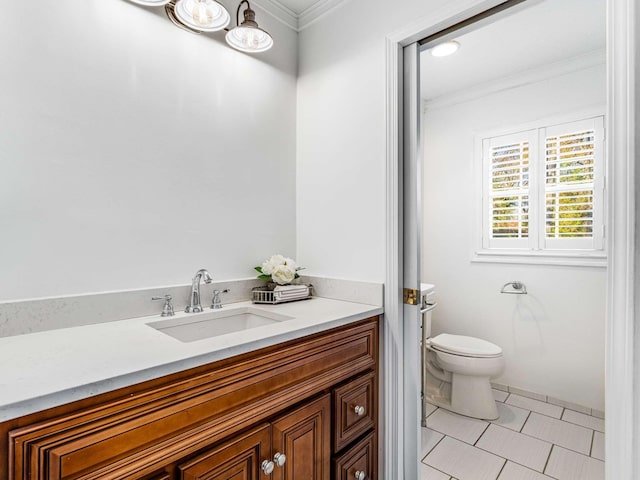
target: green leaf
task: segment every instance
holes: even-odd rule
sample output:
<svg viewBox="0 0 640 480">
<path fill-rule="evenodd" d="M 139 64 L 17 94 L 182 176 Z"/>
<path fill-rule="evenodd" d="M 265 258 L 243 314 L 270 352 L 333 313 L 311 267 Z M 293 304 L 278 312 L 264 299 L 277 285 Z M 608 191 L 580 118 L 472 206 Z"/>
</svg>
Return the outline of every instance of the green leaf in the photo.
<svg viewBox="0 0 640 480">
<path fill-rule="evenodd" d="M 264 275 L 260 275 L 256 278 L 263 280 L 270 280 L 272 276 L 268 275 L 262 274 Z"/>
<path fill-rule="evenodd" d="M 262 268 L 263 267 L 257 266 L 259 267 L 255 267 L 255 270 L 262 274 L 263 273 Z"/>
</svg>

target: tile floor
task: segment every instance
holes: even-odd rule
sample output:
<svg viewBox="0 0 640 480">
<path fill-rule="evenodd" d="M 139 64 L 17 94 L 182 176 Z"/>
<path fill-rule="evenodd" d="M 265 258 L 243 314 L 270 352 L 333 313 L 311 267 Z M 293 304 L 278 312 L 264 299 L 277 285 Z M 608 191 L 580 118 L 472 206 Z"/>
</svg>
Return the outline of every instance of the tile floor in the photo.
<svg viewBox="0 0 640 480">
<path fill-rule="evenodd" d="M 421 480 L 604 480 L 604 420 L 600 418 L 542 401 L 515 394 L 493 390 L 501 418 L 491 422 L 478 420 L 456 414 L 431 405 L 427 420 L 427 427 L 422 427 L 422 463 Z"/>
</svg>

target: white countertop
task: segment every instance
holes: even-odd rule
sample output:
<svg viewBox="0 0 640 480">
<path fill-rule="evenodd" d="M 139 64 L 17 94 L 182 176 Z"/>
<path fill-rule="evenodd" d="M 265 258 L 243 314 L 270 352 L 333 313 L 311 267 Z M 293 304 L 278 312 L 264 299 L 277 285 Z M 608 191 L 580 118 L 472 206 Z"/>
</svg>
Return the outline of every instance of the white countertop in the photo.
<svg viewBox="0 0 640 480">
<path fill-rule="evenodd" d="M 278 305 L 253 305 L 250 301 L 225 305 L 225 309 L 250 306 L 295 318 L 286 321 L 187 343 L 182 342 L 151 327 L 146 324 L 163 320 L 159 315 L 41 332 L 4 338 L 0 338 L 0 422 L 181 371 L 208 363 L 350 323 L 383 313 L 383 307 L 315 297 L 309 300 Z M 206 315 L 206 311 L 202 314 L 176 313 L 175 319 L 186 316 Z"/>
</svg>

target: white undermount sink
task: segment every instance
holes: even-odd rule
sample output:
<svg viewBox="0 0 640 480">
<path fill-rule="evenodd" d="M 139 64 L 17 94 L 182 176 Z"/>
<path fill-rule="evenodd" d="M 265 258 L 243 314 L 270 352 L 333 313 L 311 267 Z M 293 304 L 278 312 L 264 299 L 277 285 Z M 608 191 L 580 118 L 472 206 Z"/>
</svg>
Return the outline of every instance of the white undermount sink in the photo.
<svg viewBox="0 0 640 480">
<path fill-rule="evenodd" d="M 225 308 L 214 311 L 206 311 L 202 313 L 180 315 L 180 318 L 174 318 L 148 323 L 147 325 L 163 333 L 183 342 L 191 342 L 203 339 L 274 324 L 280 322 L 293 319 L 294 317 L 279 314 L 253 307 L 242 307 L 238 308 Z"/>
</svg>

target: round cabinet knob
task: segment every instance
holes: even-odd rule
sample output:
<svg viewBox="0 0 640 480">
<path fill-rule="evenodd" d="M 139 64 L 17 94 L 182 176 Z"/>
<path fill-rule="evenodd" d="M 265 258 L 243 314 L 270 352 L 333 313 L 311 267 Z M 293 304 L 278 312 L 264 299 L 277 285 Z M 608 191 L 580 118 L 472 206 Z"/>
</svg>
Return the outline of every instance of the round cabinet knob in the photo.
<svg viewBox="0 0 640 480">
<path fill-rule="evenodd" d="M 278 467 L 283 467 L 286 461 L 286 457 L 285 454 L 279 453 L 279 452 L 275 454 L 273 460 Z"/>
<path fill-rule="evenodd" d="M 264 460 L 261 465 L 261 467 L 265 475 L 270 475 L 273 471 L 275 467 L 274 462 L 266 460 Z"/>
<path fill-rule="evenodd" d="M 363 406 L 357 405 L 353 407 L 355 412 L 358 416 L 363 416 L 365 413 L 365 407 Z"/>
<path fill-rule="evenodd" d="M 364 480 L 366 479 L 366 475 L 364 471 L 356 471 L 354 476 L 356 480 Z"/>
</svg>

